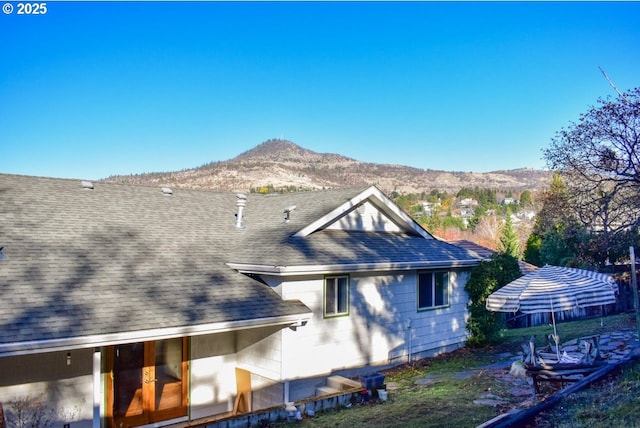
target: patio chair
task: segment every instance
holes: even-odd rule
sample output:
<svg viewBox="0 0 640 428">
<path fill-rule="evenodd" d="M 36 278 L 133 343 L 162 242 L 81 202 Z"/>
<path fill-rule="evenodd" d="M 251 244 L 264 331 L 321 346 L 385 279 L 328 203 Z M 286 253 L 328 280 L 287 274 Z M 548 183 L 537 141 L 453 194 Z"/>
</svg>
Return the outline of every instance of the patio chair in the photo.
<svg viewBox="0 0 640 428">
<path fill-rule="evenodd" d="M 529 341 L 521 345 L 523 352 L 522 361 L 525 368 L 540 367 L 549 367 L 549 362 L 540 352 L 536 347 L 535 342 L 535 335 L 530 337 Z"/>
<path fill-rule="evenodd" d="M 579 349 L 583 357 L 583 363 L 592 365 L 601 360 L 602 360 L 600 353 L 599 343 L 600 339 L 600 335 L 598 335 L 583 337 L 578 340 L 579 344 Z"/>
<path fill-rule="evenodd" d="M 559 336 L 552 333 L 546 336 L 549 352 L 557 355 L 561 353 L 561 351 L 559 341 L 560 341 Z"/>
<path fill-rule="evenodd" d="M 560 356 L 555 358 L 556 362 L 570 364 L 580 364 L 593 365 L 596 361 L 600 360 L 599 335 L 581 337 L 575 342 L 579 345 L 576 351 L 570 351 L 564 350 L 560 344 L 557 336 L 553 334 L 547 334 L 547 347 L 539 353 L 544 359 L 550 362 L 554 361 L 554 355 Z"/>
</svg>

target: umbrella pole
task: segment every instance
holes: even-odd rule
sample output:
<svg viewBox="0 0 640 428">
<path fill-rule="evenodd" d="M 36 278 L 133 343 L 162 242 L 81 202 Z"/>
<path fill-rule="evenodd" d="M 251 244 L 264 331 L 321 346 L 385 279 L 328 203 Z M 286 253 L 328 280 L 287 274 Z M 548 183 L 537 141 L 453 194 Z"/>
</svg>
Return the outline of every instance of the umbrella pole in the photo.
<svg viewBox="0 0 640 428">
<path fill-rule="evenodd" d="M 557 329 L 556 325 L 555 316 L 552 299 L 550 298 L 551 313 L 553 328 L 553 336 L 556 347 L 557 361 L 560 362 L 559 341 L 559 337 L 557 334 Z"/>
<path fill-rule="evenodd" d="M 559 340 L 559 335 L 558 337 L 557 332 L 555 317 L 553 309 L 551 313 L 553 326 L 554 336 L 554 341 L 556 345 L 556 347 L 557 361 L 560 362 Z"/>
</svg>

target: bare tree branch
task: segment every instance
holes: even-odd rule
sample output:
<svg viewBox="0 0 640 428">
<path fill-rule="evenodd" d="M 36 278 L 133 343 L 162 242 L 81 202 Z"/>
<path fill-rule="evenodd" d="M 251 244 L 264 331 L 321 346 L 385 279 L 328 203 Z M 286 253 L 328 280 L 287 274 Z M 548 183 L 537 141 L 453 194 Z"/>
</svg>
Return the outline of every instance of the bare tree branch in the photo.
<svg viewBox="0 0 640 428">
<path fill-rule="evenodd" d="M 619 91 L 615 84 L 612 81 L 603 69 L 599 66 L 598 67 L 605 78 L 609 83 L 610 85 L 618 94 L 625 102 L 629 102 L 628 101 L 623 93 Z"/>
</svg>

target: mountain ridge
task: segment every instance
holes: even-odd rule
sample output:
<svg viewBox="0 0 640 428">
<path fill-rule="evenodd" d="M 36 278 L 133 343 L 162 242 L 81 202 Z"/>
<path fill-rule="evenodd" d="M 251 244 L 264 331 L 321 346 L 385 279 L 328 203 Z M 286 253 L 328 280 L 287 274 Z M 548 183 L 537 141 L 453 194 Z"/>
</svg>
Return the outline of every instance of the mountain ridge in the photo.
<svg viewBox="0 0 640 428">
<path fill-rule="evenodd" d="M 270 139 L 228 160 L 209 162 L 198 167 L 171 172 L 158 172 L 107 177 L 104 181 L 122 183 L 165 186 L 180 188 L 194 188 L 236 192 L 247 192 L 253 189 L 268 187 L 276 189 L 312 190 L 326 188 L 337 188 L 367 185 L 376 185 L 385 192 L 416 193 L 433 190 L 456 192 L 462 188 L 488 188 L 509 191 L 540 190 L 548 186 L 551 176 L 550 172 L 524 168 L 483 173 L 424 169 L 401 165 L 364 162 L 338 154 L 314 152 L 287 140 Z"/>
</svg>

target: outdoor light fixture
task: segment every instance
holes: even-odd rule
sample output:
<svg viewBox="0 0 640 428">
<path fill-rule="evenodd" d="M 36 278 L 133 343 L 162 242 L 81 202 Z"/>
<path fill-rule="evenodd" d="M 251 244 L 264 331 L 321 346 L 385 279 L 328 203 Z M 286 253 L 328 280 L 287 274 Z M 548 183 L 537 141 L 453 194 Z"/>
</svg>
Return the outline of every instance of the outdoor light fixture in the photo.
<svg viewBox="0 0 640 428">
<path fill-rule="evenodd" d="M 69 366 L 71 365 L 71 354 L 69 351 L 66 355 L 66 365 Z"/>
</svg>

